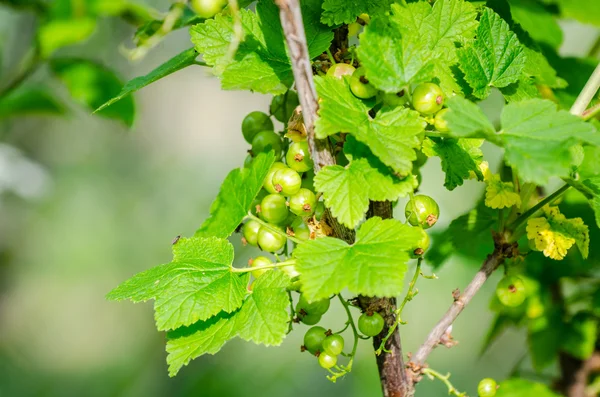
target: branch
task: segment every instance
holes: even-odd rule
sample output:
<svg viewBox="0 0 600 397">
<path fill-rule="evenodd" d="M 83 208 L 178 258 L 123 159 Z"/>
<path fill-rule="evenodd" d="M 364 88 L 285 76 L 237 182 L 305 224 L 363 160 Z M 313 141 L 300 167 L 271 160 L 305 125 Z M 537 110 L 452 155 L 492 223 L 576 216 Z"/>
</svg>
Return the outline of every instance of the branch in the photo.
<svg viewBox="0 0 600 397">
<path fill-rule="evenodd" d="M 567 397 L 585 397 L 589 379 L 592 374 L 600 372 L 600 352 L 594 352 L 589 358 L 583 361 L 563 353 L 559 357 L 560 366 L 563 377 L 559 384 L 560 389 Z"/>
<path fill-rule="evenodd" d="M 580 93 L 575 102 L 570 109 L 570 113 L 575 115 L 580 116 L 584 113 L 589 104 L 600 87 L 600 63 L 598 65 L 588 80 L 586 84 Z"/>
<path fill-rule="evenodd" d="M 314 127 L 318 109 L 318 99 L 313 80 L 313 73 L 308 52 L 299 0 L 275 0 L 280 9 L 280 17 L 290 55 L 294 77 L 307 133 L 307 139 L 309 148 L 314 164 L 315 173 L 325 166 L 336 164 L 327 140 L 319 140 L 315 138 Z M 384 397 L 403 397 L 407 396 L 412 386 L 404 365 L 399 333 L 395 332 L 388 342 L 390 353 L 385 353 L 377 356 L 377 360 Z M 395 323 L 395 299 L 359 297 L 363 309 L 368 305 L 384 315 L 386 326 L 382 334 L 386 336 L 387 329 Z M 334 235 L 349 243 L 354 242 L 354 231 L 347 228 L 342 225 L 326 210 L 326 222 L 332 227 Z M 392 218 L 392 208 L 391 203 L 372 203 L 372 214 L 386 218 Z M 347 40 L 347 29 L 343 26 L 337 33 L 332 47 L 342 47 Z M 381 342 L 381 339 L 377 336 L 372 340 L 376 349 Z"/>
<path fill-rule="evenodd" d="M 397 304 L 395 298 L 389 298 L 369 297 L 359 296 L 359 303 L 363 311 L 371 311 L 380 313 L 384 319 L 384 327 L 380 334 L 373 338 L 373 347 L 376 352 L 376 360 L 379 372 L 384 397 L 402 397 L 409 396 L 412 389 L 412 380 L 408 375 L 404 361 L 400 334 L 397 328 Z M 389 219 L 393 218 L 393 208 L 391 202 L 376 202 L 372 201 L 370 204 L 367 218 L 378 216 L 384 219 Z M 377 353 L 381 345 L 385 346 L 383 352 Z"/>
<path fill-rule="evenodd" d="M 307 139 L 312 158 L 315 165 L 315 172 L 319 171 L 323 166 L 336 164 L 332 154 L 327 141 L 315 139 L 314 130 L 314 124 L 317 118 L 318 104 L 318 99 L 314 83 L 311 62 L 308 54 L 308 50 L 300 6 L 298 0 L 275 0 L 280 9 L 280 17 L 286 40 L 289 49 L 293 72 L 307 134 Z"/>
<path fill-rule="evenodd" d="M 446 331 L 453 323 L 459 315 L 472 299 L 495 269 L 501 264 L 506 257 L 510 256 L 505 247 L 496 247 L 493 253 L 488 256 L 477 273 L 461 295 L 457 297 L 449 309 L 429 334 L 425 342 L 421 345 L 416 353 L 413 357 L 411 365 L 414 371 L 418 373 L 433 350 L 440 342 Z"/>
</svg>

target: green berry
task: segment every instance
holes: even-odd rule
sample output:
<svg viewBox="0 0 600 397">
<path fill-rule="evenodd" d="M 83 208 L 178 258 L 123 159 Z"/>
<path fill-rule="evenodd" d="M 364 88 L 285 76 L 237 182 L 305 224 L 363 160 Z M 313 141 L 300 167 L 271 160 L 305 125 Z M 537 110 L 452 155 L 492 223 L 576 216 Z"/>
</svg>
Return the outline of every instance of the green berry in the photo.
<svg viewBox="0 0 600 397">
<path fill-rule="evenodd" d="M 242 133 L 244 138 L 247 142 L 251 144 L 254 138 L 259 132 L 264 131 L 274 131 L 274 126 L 272 121 L 270 117 L 265 113 L 259 111 L 255 111 L 250 113 L 246 116 L 242 122 Z"/>
<path fill-rule="evenodd" d="M 412 103 L 415 110 L 425 115 L 430 115 L 435 113 L 442 109 L 444 101 L 444 95 L 441 89 L 438 85 L 431 83 L 424 83 L 417 86 L 412 93 Z"/>
<path fill-rule="evenodd" d="M 249 260 L 249 266 L 252 267 L 257 267 L 266 266 L 271 264 L 271 261 L 267 258 L 263 256 L 259 256 L 257 257 Z M 258 269 L 251 272 L 254 278 L 258 278 L 259 277 L 263 274 L 272 269 Z"/>
<path fill-rule="evenodd" d="M 376 312 L 371 313 L 373 314 L 364 313 L 359 317 L 358 324 L 359 331 L 363 334 L 370 337 L 375 336 L 382 332 L 384 325 L 384 320 L 382 316 Z"/>
<path fill-rule="evenodd" d="M 269 194 L 262 199 L 260 206 L 260 214 L 261 218 L 270 223 L 275 225 L 283 223 L 287 218 L 289 214 L 289 209 L 288 211 L 286 200 L 283 196 L 276 194 Z"/>
<path fill-rule="evenodd" d="M 334 335 L 327 336 L 322 343 L 322 351 L 330 355 L 335 356 L 341 354 L 344 348 L 344 340 L 342 336 L 337 334 L 332 334 Z"/>
<path fill-rule="evenodd" d="M 477 388 L 479 397 L 495 397 L 498 386 L 495 380 L 491 378 L 483 378 L 479 383 Z"/>
<path fill-rule="evenodd" d="M 514 276 L 505 276 L 498 284 L 496 290 L 496 295 L 502 304 L 509 307 L 515 307 L 520 305 L 526 300 L 526 290 L 525 285 L 521 278 Z"/>
<path fill-rule="evenodd" d="M 295 214 L 299 216 L 310 216 L 314 213 L 316 205 L 316 197 L 314 193 L 310 190 L 301 188 L 297 193 L 289 198 L 289 209 Z"/>
<path fill-rule="evenodd" d="M 279 121 L 283 123 L 287 123 L 292 115 L 294 111 L 299 104 L 299 101 L 297 93 L 293 91 L 288 91 L 286 94 L 275 96 L 272 101 L 270 105 L 270 113 Z"/>
<path fill-rule="evenodd" d="M 350 76 L 354 73 L 356 69 L 351 65 L 344 63 L 338 63 L 333 65 L 329 68 L 327 72 L 327 76 L 333 77 L 338 79 L 342 79 L 344 75 L 345 76 Z"/>
<path fill-rule="evenodd" d="M 301 177 L 299 173 L 290 168 L 285 168 L 279 170 L 274 174 L 272 179 L 272 183 L 276 191 L 286 196 L 290 196 L 297 193 L 301 187 L 302 181 Z"/>
<path fill-rule="evenodd" d="M 418 258 L 423 256 L 424 254 L 428 249 L 430 245 L 430 238 L 428 234 L 423 230 L 421 228 L 422 235 L 421 239 L 419 241 L 414 247 L 410 253 L 412 258 Z"/>
<path fill-rule="evenodd" d="M 211 18 L 218 13 L 221 12 L 227 3 L 227 0 L 191 0 L 190 5 L 192 9 L 201 17 L 206 19 Z"/>
<path fill-rule="evenodd" d="M 337 357 L 323 352 L 319 356 L 318 360 L 321 367 L 325 369 L 329 369 L 335 366 L 337 362 Z"/>
<path fill-rule="evenodd" d="M 252 152 L 255 156 L 263 152 L 274 151 L 277 158 L 281 153 L 283 144 L 279 135 L 273 131 L 262 131 L 255 135 L 252 141 Z"/>
<path fill-rule="evenodd" d="M 314 326 L 307 330 L 304 336 L 304 346 L 310 353 L 314 354 L 322 349 L 322 344 L 326 337 L 327 337 L 326 333 L 326 329 L 320 326 Z"/>
<path fill-rule="evenodd" d="M 365 69 L 362 67 L 360 67 L 354 71 L 350 80 L 350 87 L 353 94 L 357 97 L 363 99 L 368 99 L 373 97 L 377 94 L 378 90 L 371 84 L 369 82 L 365 75 Z"/>
<path fill-rule="evenodd" d="M 407 219 L 412 226 L 417 226 L 419 225 L 425 229 L 432 227 L 437 221 L 439 217 L 439 206 L 431 197 L 424 195 L 416 195 L 413 199 L 408 202 L 405 208 L 405 215 Z"/>
<path fill-rule="evenodd" d="M 299 142 L 295 142 L 290 145 L 286 154 L 286 162 L 289 167 L 298 172 L 305 172 L 311 170 L 313 167 L 313 162 L 311 158 L 307 141 L 301 141 Z"/>
<path fill-rule="evenodd" d="M 314 314 L 312 315 L 308 315 L 300 317 L 299 315 L 299 317 L 302 323 L 306 325 L 314 325 L 320 322 L 322 315 L 318 314 Z"/>
<path fill-rule="evenodd" d="M 243 225 L 242 230 L 243 236 L 247 244 L 253 246 L 257 246 L 258 242 L 258 234 L 261 228 L 261 224 L 254 220 L 250 220 Z"/>
<path fill-rule="evenodd" d="M 286 245 L 287 239 L 284 235 L 277 233 L 273 232 L 266 227 L 263 226 L 259 231 L 257 242 L 259 247 L 263 250 L 267 252 L 276 252 L 280 250 Z"/>
<path fill-rule="evenodd" d="M 281 162 L 275 162 L 271 167 L 267 175 L 263 184 L 264 189 L 269 193 L 274 194 L 278 193 L 274 185 L 272 180 L 275 173 L 280 170 L 283 169 L 288 168 L 286 165 Z"/>
<path fill-rule="evenodd" d="M 300 240 L 303 241 L 309 240 L 311 232 L 310 229 L 302 217 L 296 216 L 291 225 L 291 229 L 293 232 L 295 237 Z"/>
<path fill-rule="evenodd" d="M 388 106 L 393 107 L 401 106 L 405 105 L 408 101 L 408 94 L 407 96 L 405 92 L 406 91 L 402 90 L 397 93 L 387 93 L 383 95 L 383 103 Z"/>
<path fill-rule="evenodd" d="M 299 316 L 314 315 L 321 315 L 325 314 L 328 310 L 330 306 L 330 299 L 324 299 L 317 301 L 309 303 L 302 294 L 296 306 L 296 311 Z"/>
</svg>

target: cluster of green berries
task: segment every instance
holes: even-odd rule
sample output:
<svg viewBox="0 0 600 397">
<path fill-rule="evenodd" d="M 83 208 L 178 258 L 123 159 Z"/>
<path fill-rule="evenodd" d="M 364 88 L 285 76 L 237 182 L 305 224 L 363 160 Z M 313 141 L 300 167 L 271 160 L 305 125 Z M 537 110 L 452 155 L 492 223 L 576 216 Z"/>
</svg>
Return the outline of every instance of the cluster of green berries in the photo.
<svg viewBox="0 0 600 397">
<path fill-rule="evenodd" d="M 338 334 L 334 334 L 329 330 L 313 324 L 318 323 L 323 315 L 329 308 L 330 303 L 329 298 L 312 303 L 308 303 L 302 294 L 296 307 L 296 313 L 299 320 L 308 325 L 315 325 L 308 329 L 304 336 L 304 343 L 302 347 L 302 351 L 307 351 L 316 356 L 321 366 L 326 369 L 330 369 L 336 365 L 338 356 L 343 353 L 344 345 L 344 338 Z M 382 332 L 384 325 L 384 318 L 378 313 L 372 313 L 368 312 L 361 315 L 358 321 L 358 328 L 361 333 L 370 337 L 377 335 Z"/>
<path fill-rule="evenodd" d="M 290 91 L 283 95 L 274 97 L 270 107 L 270 115 L 259 111 L 252 112 L 245 117 L 242 123 L 242 133 L 245 140 L 252 145 L 244 165 L 249 167 L 255 156 L 263 152 L 273 151 L 279 160 L 273 164 L 266 177 L 262 188 L 251 206 L 252 213 L 263 221 L 249 220 L 242 227 L 243 238 L 245 243 L 271 253 L 279 252 L 286 246 L 287 240 L 286 235 L 290 235 L 299 240 L 311 239 L 311 231 L 307 222 L 312 218 L 320 220 L 324 211 L 324 204 L 318 200 L 314 190 L 313 180 L 314 176 L 313 165 L 306 139 L 297 139 L 291 142 L 275 131 L 271 117 L 286 124 L 298 104 L 298 98 L 296 92 Z M 258 266 L 266 263 L 267 257 L 257 257 L 252 261 L 251 266 Z"/>
<path fill-rule="evenodd" d="M 327 330 L 320 326 L 313 326 L 305 333 L 303 349 L 318 357 L 319 364 L 325 369 L 329 369 L 333 367 L 337 364 L 337 357 L 343 352 L 344 346 L 344 339 L 341 335 L 332 333 L 331 330 Z"/>
</svg>

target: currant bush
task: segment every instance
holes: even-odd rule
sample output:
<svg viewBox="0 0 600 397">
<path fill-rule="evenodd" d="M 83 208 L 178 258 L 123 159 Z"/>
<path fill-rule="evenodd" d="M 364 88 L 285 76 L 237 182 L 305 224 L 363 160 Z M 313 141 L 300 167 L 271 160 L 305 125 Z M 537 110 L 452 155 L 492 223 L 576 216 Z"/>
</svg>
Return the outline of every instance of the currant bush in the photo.
<svg viewBox="0 0 600 397">
<path fill-rule="evenodd" d="M 193 64 L 210 66 L 225 89 L 241 89 L 273 96 L 269 106 L 247 114 L 241 125 L 243 139 L 250 145 L 243 167 L 228 174 L 206 220 L 191 238 L 173 242 L 174 262 L 136 276 L 109 294 L 109 299 L 156 300 L 156 325 L 168 335 L 169 372 L 173 375 L 197 356 L 217 352 L 225 342 L 236 337 L 267 345 L 280 345 L 287 334 L 308 326 L 303 343 L 333 382 L 351 372 L 361 338 L 374 337 L 376 354 L 389 364 L 379 367 L 385 395 L 414 395 L 414 383 L 427 378 L 442 380 L 452 395 L 462 396 L 446 376 L 427 366 L 433 345 L 454 345 L 451 325 L 493 271 L 505 272 L 490 306 L 496 315 L 485 348 L 508 326 L 521 327 L 529 340 L 528 360 L 538 372 L 555 362 L 584 363 L 598 353 L 600 311 L 598 224 L 600 217 L 600 106 L 597 102 L 600 69 L 594 72 L 596 53 L 583 59 L 563 58 L 558 51 L 562 36 L 557 17 L 580 18 L 595 24 L 593 2 L 556 0 L 503 1 L 430 0 L 390 1 L 266 1 L 227 3 L 223 0 L 195 0 L 177 3 L 164 21 L 157 21 L 159 39 L 166 29 L 191 25 L 193 47 L 149 74 L 126 85 L 123 96 L 156 78 Z M 484 261 L 468 287 L 445 295 L 450 308 L 411 357 L 388 339 L 417 322 L 405 320 L 404 308 L 418 295 L 416 284 L 437 278 L 427 270 L 438 267 L 455 254 L 462 259 Z M 481 184 L 470 211 L 429 231 L 439 221 L 440 207 L 432 197 L 418 193 L 430 167 L 440 167 L 443 177 L 430 180 L 452 192 L 466 184 Z M 553 396 L 568 389 L 562 372 L 559 381 L 543 383 L 522 379 L 482 380 L 476 389 L 481 397 L 499 394 Z M 243 268 L 236 267 L 230 237 L 237 232 L 253 259 Z M 497 146 L 503 155 L 497 170 L 486 161 L 482 143 Z M 338 319 L 329 312 L 343 309 L 344 319 L 331 331 L 317 325 Z M 404 223 L 393 217 L 394 207 L 406 201 Z M 405 368 L 414 371 L 413 379 L 405 385 Z M 56 73 L 55 57 L 48 57 L 49 69 Z M 584 386 L 590 388 L 598 383 L 591 375 Z M 557 190 L 553 182 L 565 182 Z"/>
</svg>

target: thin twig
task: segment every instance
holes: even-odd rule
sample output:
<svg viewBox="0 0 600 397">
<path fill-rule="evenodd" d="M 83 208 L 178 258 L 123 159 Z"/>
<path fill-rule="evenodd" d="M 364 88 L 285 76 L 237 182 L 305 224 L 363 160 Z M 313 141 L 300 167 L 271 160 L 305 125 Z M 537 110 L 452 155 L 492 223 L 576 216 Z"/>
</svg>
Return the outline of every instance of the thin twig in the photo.
<svg viewBox="0 0 600 397">
<path fill-rule="evenodd" d="M 599 63 L 590 77 L 574 103 L 570 109 L 570 113 L 578 116 L 582 115 L 587 108 L 589 104 L 592 100 L 600 87 L 600 65 Z"/>
<path fill-rule="evenodd" d="M 487 257 L 480 269 L 461 295 L 456 299 L 448 310 L 429 334 L 425 341 L 420 347 L 412 359 L 412 363 L 417 367 L 422 367 L 428 357 L 435 347 L 439 344 L 441 339 L 444 334 L 475 295 L 495 269 L 503 262 L 505 255 L 501 249 L 496 249 L 492 254 Z"/>
<path fill-rule="evenodd" d="M 560 188 L 553 193 L 546 197 L 524 213 L 515 220 L 509 227 L 510 229 L 515 230 L 524 222 L 530 217 L 547 204 L 551 204 L 555 200 L 561 196 L 564 192 L 570 188 L 570 184 L 565 184 Z"/>
</svg>

